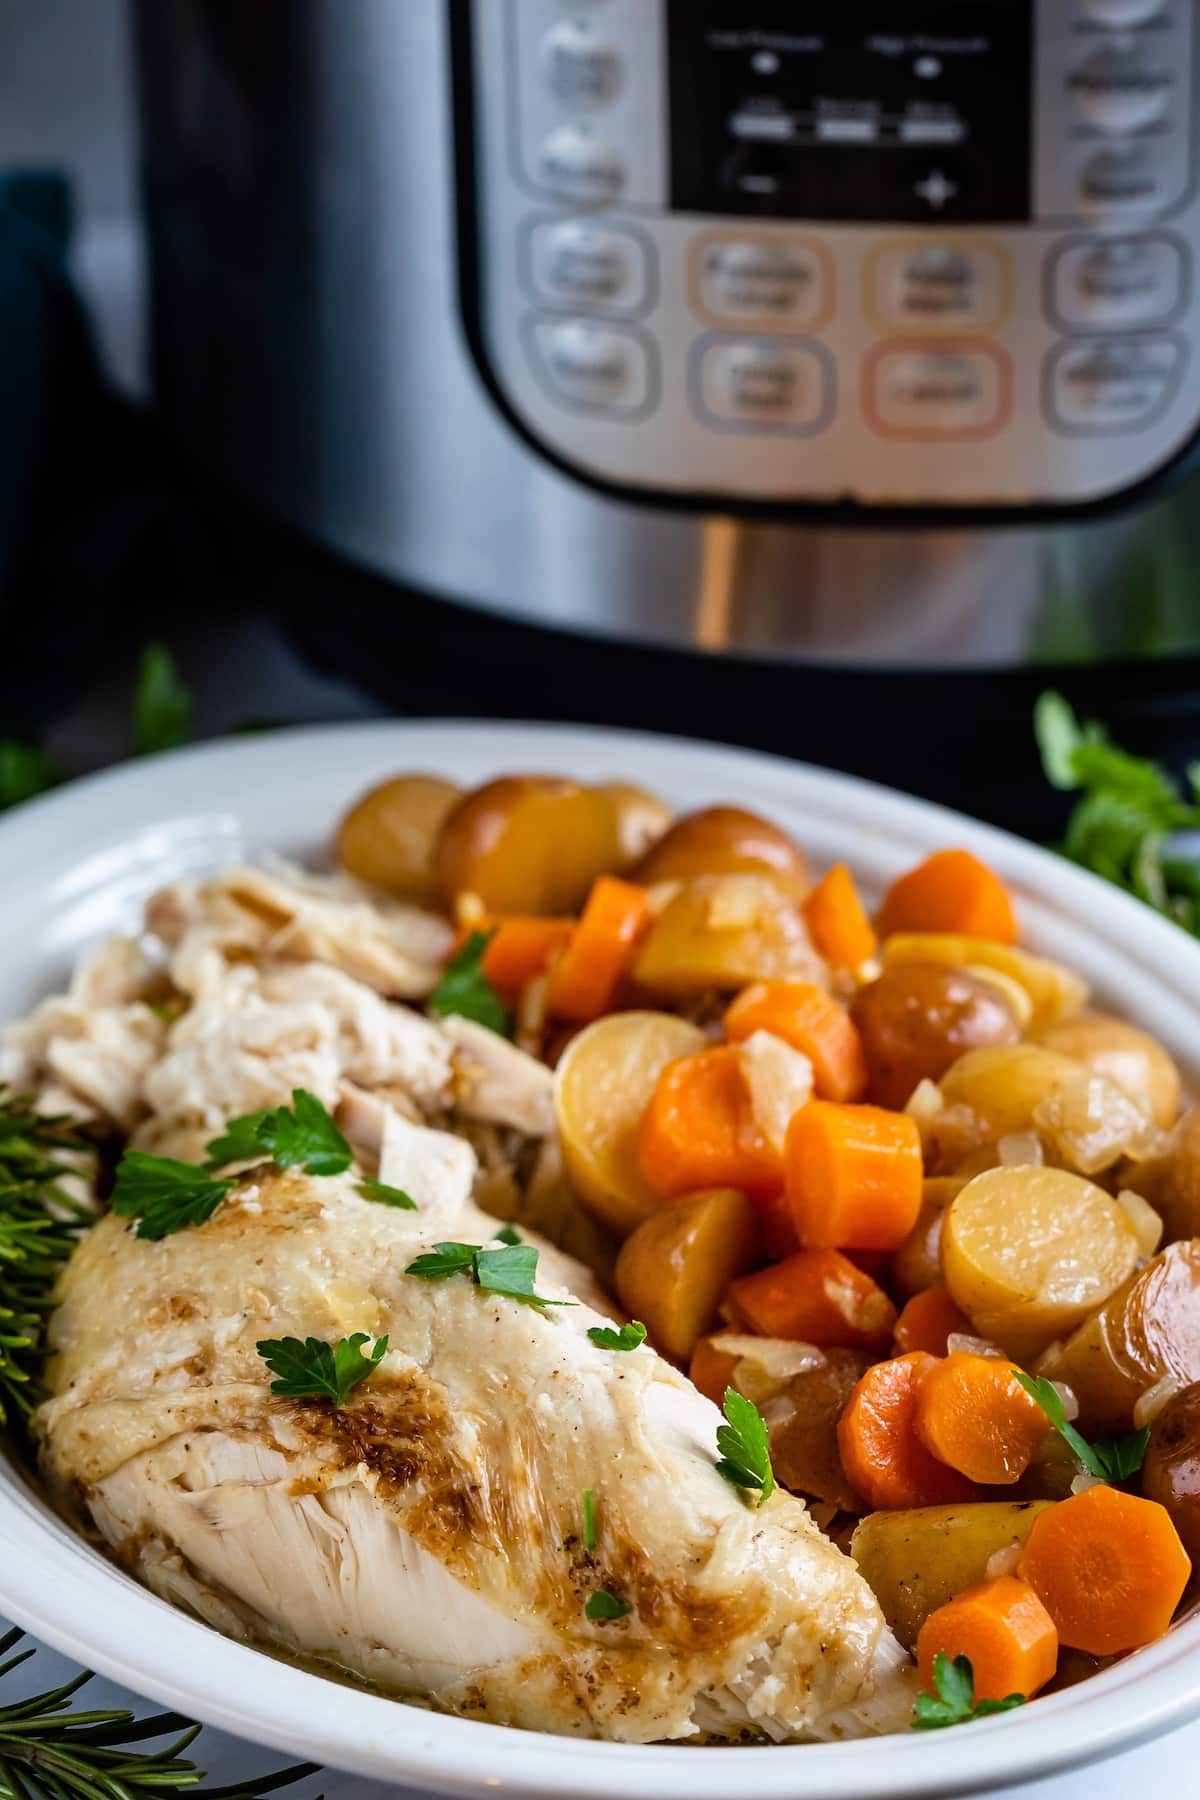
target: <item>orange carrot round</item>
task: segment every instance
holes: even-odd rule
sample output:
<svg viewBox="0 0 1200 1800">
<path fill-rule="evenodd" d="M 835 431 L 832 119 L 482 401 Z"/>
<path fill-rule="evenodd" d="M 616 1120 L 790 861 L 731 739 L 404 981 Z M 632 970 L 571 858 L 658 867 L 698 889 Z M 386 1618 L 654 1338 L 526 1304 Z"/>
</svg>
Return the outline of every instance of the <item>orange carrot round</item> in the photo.
<svg viewBox="0 0 1200 1800">
<path fill-rule="evenodd" d="M 813 1064 L 814 1089 L 819 1097 L 842 1101 L 856 1100 L 866 1092 L 868 1071 L 860 1039 L 846 1009 L 822 989 L 810 983 L 794 981 L 771 981 L 754 983 L 739 994 L 726 1013 L 724 1023 L 726 1037 L 731 1043 L 741 1042 L 760 1029 L 772 1033 L 805 1054 Z"/>
<path fill-rule="evenodd" d="M 1011 945 L 1017 942 L 1018 931 L 1012 901 L 1006 886 L 992 870 L 970 852 L 962 849 L 947 849 L 934 854 L 895 881 L 887 892 L 876 923 L 881 938 L 901 932 L 958 933 Z"/>
<path fill-rule="evenodd" d="M 783 1261 L 733 1281 L 728 1292 L 735 1308 L 755 1332 L 765 1336 L 803 1341 L 821 1347 L 880 1348 L 889 1343 L 896 1317 L 895 1306 L 873 1279 L 834 1249 L 803 1250 Z"/>
<path fill-rule="evenodd" d="M 1000 1700 L 1018 1693 L 1030 1699 L 1056 1674 L 1059 1641 L 1053 1620 L 1030 1584 L 1011 1576 L 1000 1576 L 967 1589 L 929 1615 L 918 1634 L 917 1655 L 922 1687 L 934 1693 L 934 1657 L 942 1652 L 952 1659 L 965 1655 L 971 1662 L 976 1700 Z"/>
<path fill-rule="evenodd" d="M 922 1384 L 916 1412 L 916 1432 L 929 1453 L 981 1485 L 1008 1485 L 1020 1479 L 1047 1435 L 1046 1414 L 1015 1379 L 1014 1365 L 1001 1358 L 971 1353 L 956 1353 L 943 1359 Z"/>
<path fill-rule="evenodd" d="M 922 1150 L 917 1124 L 906 1115 L 878 1108 L 812 1101 L 792 1117 L 784 1152 L 786 1188 L 799 1240 L 807 1247 L 832 1247 L 847 1250 L 891 1250 L 897 1248 L 911 1232 L 920 1210 L 923 1190 Z"/>
<path fill-rule="evenodd" d="M 697 1341 L 691 1356 L 688 1373 L 693 1385 L 717 1406 L 722 1408 L 725 1391 L 732 1385 L 734 1371 L 738 1358 L 715 1347 L 711 1337 L 702 1337 Z"/>
<path fill-rule="evenodd" d="M 781 1163 L 756 1124 L 738 1050 L 731 1046 L 719 1046 L 673 1061 L 662 1070 L 639 1127 L 636 1161 L 643 1178 L 656 1195 L 666 1200 L 710 1188 L 737 1187 L 753 1199 L 779 1192 L 782 1180 Z"/>
<path fill-rule="evenodd" d="M 544 971 L 554 954 L 567 943 L 575 929 L 575 920 L 518 915 L 507 915 L 481 921 L 470 929 L 492 934 L 482 959 L 482 971 L 506 1004 L 512 1004 L 526 984 Z M 458 936 L 454 951 L 460 950 L 471 932 L 463 930 Z"/>
<path fill-rule="evenodd" d="M 919 1350 L 941 1357 L 948 1354 L 948 1338 L 955 1333 L 973 1334 L 973 1327 L 955 1303 L 944 1284 L 938 1283 L 911 1296 L 901 1310 L 894 1329 L 896 1346 L 903 1352 Z"/>
<path fill-rule="evenodd" d="M 873 1365 L 858 1382 L 838 1423 L 837 1437 L 846 1477 L 873 1509 L 898 1509 L 959 1503 L 978 1498 L 978 1489 L 963 1476 L 931 1456 L 916 1436 L 915 1417 L 921 1387 L 937 1360 L 922 1352 L 913 1352 Z"/>
<path fill-rule="evenodd" d="M 860 898 L 852 874 L 844 862 L 832 867 L 802 903 L 802 912 L 815 949 L 832 967 L 856 969 L 874 954 L 877 944 L 876 934 Z"/>
<path fill-rule="evenodd" d="M 611 1008 L 621 979 L 631 964 L 639 940 L 649 920 L 649 905 L 645 889 L 606 875 L 595 882 L 579 922 L 553 970 L 547 996 L 548 1009 L 554 1015 L 583 1023 L 595 1019 Z"/>
<path fill-rule="evenodd" d="M 1099 1484 L 1062 1501 L 1038 1515 L 1020 1552 L 1017 1573 L 1035 1589 L 1050 1614 L 1063 1644 L 1100 1657 L 1132 1650 L 1164 1636 L 1190 1577 L 1191 1564 L 1167 1511 L 1155 1502 Z"/>
</svg>

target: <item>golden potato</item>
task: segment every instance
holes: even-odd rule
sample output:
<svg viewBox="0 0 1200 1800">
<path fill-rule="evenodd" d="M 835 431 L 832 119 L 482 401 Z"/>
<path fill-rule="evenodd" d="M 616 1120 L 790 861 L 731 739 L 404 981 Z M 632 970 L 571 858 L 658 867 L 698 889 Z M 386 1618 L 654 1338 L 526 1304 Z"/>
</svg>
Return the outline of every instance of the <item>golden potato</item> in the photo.
<svg viewBox="0 0 1200 1800">
<path fill-rule="evenodd" d="M 869 1099 L 881 1106 L 902 1110 L 922 1078 L 937 1080 L 964 1052 L 985 1046 L 1015 1044 L 1021 1034 L 1010 1003 L 998 989 L 963 970 L 940 964 L 914 962 L 896 964 L 857 992 L 850 1013 L 862 1042 L 870 1074 Z"/>
<path fill-rule="evenodd" d="M 478 895 L 487 913 L 557 915 L 578 911 L 597 877 L 618 867 L 622 862 L 615 809 L 605 795 L 566 779 L 547 776 L 506 776 L 488 783 L 462 798 L 444 820 L 435 851 L 436 876 L 442 893 L 450 903 L 461 894 Z"/>
<path fill-rule="evenodd" d="M 631 878 L 648 886 L 669 879 L 691 880 L 695 876 L 746 873 L 768 876 L 797 898 L 803 897 L 809 886 L 806 858 L 793 839 L 773 824 L 741 808 L 723 806 L 708 808 L 679 818 L 634 868 Z"/>
<path fill-rule="evenodd" d="M 638 1126 L 660 1072 L 668 1063 L 704 1048 L 708 1041 L 701 1029 L 674 1015 L 650 1012 L 610 1014 L 594 1022 L 571 1040 L 558 1063 L 555 1076 L 555 1114 L 567 1175 L 585 1206 L 613 1231 L 622 1234 L 659 1209 L 660 1203 L 638 1172 L 636 1153 Z"/>
<path fill-rule="evenodd" d="M 720 1301 L 730 1281 L 752 1268 L 758 1253 L 758 1223 L 753 1205 L 739 1189 L 714 1189 L 685 1198 L 645 1218 L 624 1242 L 616 1263 L 616 1289 L 623 1308 L 645 1324 L 657 1348 L 677 1361 L 686 1361 L 699 1339 L 715 1324 Z"/>
<path fill-rule="evenodd" d="M 1103 1189 L 1062 1169 L 1031 1167 L 1000 1167 L 975 1176 L 952 1200 L 946 1213 L 941 1242 L 942 1270 L 950 1294 L 981 1336 L 997 1343 L 1021 1364 L 1042 1351 L 1054 1339 L 1073 1330 L 1120 1287 L 1136 1266 L 1139 1254 L 1137 1237 L 1126 1211 Z"/>
<path fill-rule="evenodd" d="M 1081 1428 L 1094 1433 L 1126 1429 L 1132 1424 L 1134 1406 L 1143 1393 L 1167 1376 L 1185 1384 L 1200 1382 L 1200 1239 L 1171 1244 L 1108 1298 L 1107 1302 L 1061 1343 L 1051 1347 L 1038 1370 L 1071 1386 L 1078 1398 Z"/>
<path fill-rule="evenodd" d="M 1142 1474 L 1142 1493 L 1165 1506 L 1194 1565 L 1200 1568 L 1200 1384 L 1192 1383 L 1173 1396 L 1153 1424 Z"/>
<path fill-rule="evenodd" d="M 900 963 L 931 962 L 972 970 L 976 975 L 990 969 L 1016 982 L 1028 994 L 1031 1005 L 1030 1029 L 1038 1030 L 1058 1019 L 1069 1017 L 1083 1009 L 1089 991 L 1081 978 L 1065 966 L 1014 947 L 988 940 L 948 934 L 907 933 L 890 936 L 883 945 L 884 968 L 890 968 Z"/>
<path fill-rule="evenodd" d="M 355 878 L 401 899 L 427 905 L 435 904 L 440 895 L 434 863 L 435 848 L 443 823 L 463 792 L 457 785 L 433 776 L 415 774 L 395 777 L 371 789 L 344 816 L 338 828 L 335 846 L 336 860 Z"/>
<path fill-rule="evenodd" d="M 792 1376 L 769 1408 L 769 1439 L 775 1479 L 789 1490 L 845 1511 L 860 1511 L 863 1504 L 844 1473 L 837 1441 L 837 1424 L 855 1386 L 872 1360 L 870 1353 L 832 1347 L 824 1351 L 819 1364 Z"/>
<path fill-rule="evenodd" d="M 760 980 L 793 979 L 826 983 L 826 970 L 812 948 L 803 920 L 791 897 L 773 879 L 753 874 L 707 875 L 687 881 L 654 922 L 634 964 L 633 980 L 650 994 L 681 999 L 713 989 L 732 991 Z"/>
<path fill-rule="evenodd" d="M 850 1553 L 878 1599 L 886 1620 L 906 1648 L 913 1649 L 922 1624 L 931 1612 L 987 1577 L 989 1560 L 996 1554 L 1023 1543 L 1037 1516 L 1049 1501 L 980 1502 L 872 1513 L 860 1521 L 851 1539 Z"/>
<path fill-rule="evenodd" d="M 606 799 L 614 810 L 620 855 L 620 871 L 627 870 L 645 856 L 671 825 L 673 816 L 669 807 L 652 793 L 633 784 L 599 784 L 594 790 Z"/>
<path fill-rule="evenodd" d="M 1141 1103 L 1158 1126 L 1165 1129 L 1173 1125 L 1179 1110 L 1181 1084 L 1178 1068 L 1166 1050 L 1152 1036 L 1123 1020 L 1099 1013 L 1086 1013 L 1044 1027 L 1038 1034 L 1038 1042 L 1073 1059 L 1111 1081 Z"/>
<path fill-rule="evenodd" d="M 949 1203 L 966 1183 L 957 1176 L 951 1177 L 927 1177 L 924 1182 L 921 1209 L 915 1224 L 905 1241 L 890 1256 L 888 1285 L 901 1300 L 906 1300 L 941 1281 L 940 1245 L 945 1213 Z"/>
<path fill-rule="evenodd" d="M 1193 1108 L 1181 1118 L 1172 1135 L 1165 1153 L 1154 1157 L 1123 1173 L 1125 1183 L 1143 1195 L 1163 1219 L 1165 1240 L 1169 1242 L 1200 1236 L 1200 1108 Z"/>
</svg>

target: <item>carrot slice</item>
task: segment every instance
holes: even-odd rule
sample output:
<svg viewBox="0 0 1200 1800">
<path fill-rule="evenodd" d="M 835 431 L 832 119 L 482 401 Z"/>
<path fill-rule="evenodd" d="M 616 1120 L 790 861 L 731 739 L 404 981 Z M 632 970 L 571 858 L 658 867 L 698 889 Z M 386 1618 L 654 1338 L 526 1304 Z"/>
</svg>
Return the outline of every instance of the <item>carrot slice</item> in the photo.
<svg viewBox="0 0 1200 1800">
<path fill-rule="evenodd" d="M 876 922 L 881 938 L 900 932 L 961 933 L 1010 945 L 1017 942 L 1018 931 L 1012 900 L 1006 886 L 992 870 L 970 852 L 962 849 L 947 849 L 934 854 L 895 881 L 889 889 Z"/>
<path fill-rule="evenodd" d="M 973 1334 L 973 1327 L 954 1301 L 944 1284 L 938 1283 L 910 1297 L 901 1310 L 894 1331 L 895 1342 L 901 1351 L 921 1350 L 940 1357 L 948 1355 L 948 1338 L 955 1333 Z"/>
<path fill-rule="evenodd" d="M 526 984 L 544 971 L 553 955 L 568 942 L 575 928 L 575 920 L 517 915 L 483 919 L 470 930 L 493 934 L 481 961 L 483 972 L 502 999 L 511 1004 Z M 466 930 L 459 932 L 452 955 L 461 949 L 472 932 Z"/>
<path fill-rule="evenodd" d="M 838 968 L 856 968 L 873 955 L 877 945 L 877 937 L 858 893 L 852 874 L 845 863 L 839 863 L 829 870 L 802 903 L 802 912 L 815 949 L 831 965 Z"/>
<path fill-rule="evenodd" d="M 579 922 L 552 973 L 547 998 L 548 1011 L 559 1017 L 584 1022 L 593 1020 L 611 1008 L 619 983 L 631 964 L 638 942 L 650 918 L 646 889 L 606 875 L 595 882 Z"/>
<path fill-rule="evenodd" d="M 1112 1655 L 1144 1646 L 1165 1634 L 1188 1581 L 1192 1566 L 1168 1512 L 1158 1503 L 1099 1484 L 1062 1501 L 1038 1515 L 1020 1554 L 1017 1573 L 1033 1586 L 1054 1621 L 1062 1644 L 1096 1655 Z"/>
<path fill-rule="evenodd" d="M 916 1436 L 915 1417 L 921 1386 L 936 1364 L 936 1359 L 918 1350 L 877 1364 L 868 1369 L 856 1386 L 838 1424 L 838 1445 L 847 1478 L 872 1509 L 897 1509 L 958 1503 L 978 1498 L 978 1488 L 959 1473 L 931 1456 Z"/>
<path fill-rule="evenodd" d="M 897 1248 L 912 1230 L 921 1207 L 923 1187 L 922 1149 L 917 1124 L 906 1115 L 874 1107 L 812 1101 L 792 1118 L 784 1150 L 786 1188 L 799 1240 L 807 1247 L 832 1247 L 851 1250 L 891 1250 Z"/>
<path fill-rule="evenodd" d="M 818 1096 L 842 1101 L 858 1099 L 866 1090 L 868 1072 L 861 1041 L 846 1009 L 820 988 L 810 983 L 789 981 L 758 982 L 743 990 L 728 1009 L 724 1022 L 726 1038 L 732 1043 L 742 1042 L 757 1030 L 769 1031 L 809 1057 L 813 1066 L 814 1088 Z"/>
<path fill-rule="evenodd" d="M 781 1262 L 731 1282 L 728 1293 L 736 1309 L 754 1331 L 764 1336 L 802 1341 L 821 1347 L 880 1348 L 890 1342 L 897 1310 L 879 1285 L 835 1249 L 803 1250 Z"/>
<path fill-rule="evenodd" d="M 955 1353 L 939 1363 L 922 1385 L 916 1416 L 916 1432 L 930 1454 L 982 1485 L 1008 1485 L 1020 1479 L 1047 1435 L 1045 1413 L 1015 1379 L 1014 1366 L 1004 1359 L 971 1353 Z"/>
<path fill-rule="evenodd" d="M 733 1374 L 738 1358 L 716 1348 L 711 1337 L 702 1337 L 696 1342 L 689 1364 L 689 1377 L 695 1387 L 718 1407 L 722 1407 L 726 1390 L 732 1385 Z"/>
<path fill-rule="evenodd" d="M 662 1070 L 639 1126 L 636 1162 L 643 1177 L 655 1194 L 666 1200 L 710 1188 L 736 1187 L 755 1199 L 779 1192 L 782 1184 L 781 1165 L 755 1121 L 738 1050 L 731 1046 L 719 1046 L 673 1061 Z"/>
<path fill-rule="evenodd" d="M 1054 1622 L 1031 1585 L 1012 1576 L 1000 1576 L 968 1588 L 930 1614 L 920 1629 L 916 1648 L 922 1687 L 934 1693 L 934 1657 L 942 1652 L 952 1659 L 965 1655 L 971 1662 L 976 1699 L 1000 1700 L 1017 1693 L 1032 1698 L 1056 1673 L 1059 1641 Z"/>
</svg>

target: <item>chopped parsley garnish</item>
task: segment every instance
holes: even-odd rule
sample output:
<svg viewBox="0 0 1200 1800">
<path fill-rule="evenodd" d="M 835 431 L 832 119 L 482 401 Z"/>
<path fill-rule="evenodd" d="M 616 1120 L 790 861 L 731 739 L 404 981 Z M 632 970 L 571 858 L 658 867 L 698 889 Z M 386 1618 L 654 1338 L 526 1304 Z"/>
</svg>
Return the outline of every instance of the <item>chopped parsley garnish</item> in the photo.
<svg viewBox="0 0 1200 1800">
<path fill-rule="evenodd" d="M 595 1549 L 597 1541 L 594 1490 L 585 1489 L 582 1496 L 583 1540 L 585 1549 L 590 1552 Z"/>
<path fill-rule="evenodd" d="M 305 1090 L 295 1089 L 292 1096 L 292 1108 L 280 1107 L 245 1115 L 230 1121 L 223 1134 L 207 1146 L 211 1168 L 268 1155 L 280 1168 L 302 1167 L 313 1176 L 328 1176 L 343 1173 L 354 1159 L 351 1147 L 318 1097 Z"/>
<path fill-rule="evenodd" d="M 117 1167 L 110 1208 L 116 1215 L 135 1219 L 137 1237 L 157 1241 L 180 1230 L 207 1223 L 236 1184 L 232 1178 L 216 1179 L 209 1169 L 139 1151 L 126 1151 Z"/>
<path fill-rule="evenodd" d="M 187 742 L 191 734 L 193 703 L 191 693 L 181 681 L 171 655 L 162 643 L 152 643 L 146 647 L 141 660 L 135 689 L 133 713 L 133 747 L 135 755 L 144 756 L 176 748 Z"/>
<path fill-rule="evenodd" d="M 293 1337 L 258 1341 L 256 1347 L 270 1371 L 280 1378 L 271 1383 L 271 1394 L 283 1397 L 312 1397 L 328 1399 L 341 1408 L 352 1389 L 371 1375 L 387 1352 L 389 1339 L 386 1335 L 377 1339 L 369 1356 L 362 1355 L 362 1346 L 370 1341 L 368 1333 L 358 1332 L 333 1344 L 312 1337 L 302 1340 Z"/>
<path fill-rule="evenodd" d="M 483 969 L 483 960 L 494 933 L 474 931 L 470 934 L 461 948 L 450 961 L 428 1001 L 428 1011 L 436 1017 L 460 1016 L 476 1022 L 504 1037 L 511 1035 L 511 1018 Z"/>
<path fill-rule="evenodd" d="M 514 1225 L 507 1222 L 495 1235 L 498 1242 L 507 1246 L 515 1246 L 521 1244 L 523 1240 Z"/>
<path fill-rule="evenodd" d="M 629 1352 L 641 1346 L 646 1341 L 647 1329 L 642 1322 L 635 1320 L 621 1326 L 619 1330 L 606 1327 L 590 1327 L 587 1334 L 592 1343 L 598 1347 L 616 1352 Z"/>
<path fill-rule="evenodd" d="M 629 1603 L 616 1597 L 604 1589 L 598 1589 L 590 1596 L 585 1606 L 585 1617 L 592 1622 L 610 1622 L 626 1617 L 632 1609 Z"/>
<path fill-rule="evenodd" d="M 47 752 L 14 739 L 0 739 L 0 812 L 19 805 L 53 788 L 64 779 L 63 770 Z"/>
<path fill-rule="evenodd" d="M 1117 1482 L 1129 1478 L 1142 1467 L 1150 1436 L 1150 1426 L 1131 1432 L 1114 1434 L 1089 1443 L 1066 1418 L 1062 1397 L 1048 1379 L 1015 1371 L 1016 1380 L 1043 1410 L 1054 1429 L 1061 1435 L 1090 1474 L 1105 1482 Z"/>
<path fill-rule="evenodd" d="M 400 1189 L 373 1179 L 364 1178 L 358 1185 L 358 1191 L 361 1196 L 370 1201 L 401 1210 L 414 1211 L 418 1210 L 416 1203 L 407 1193 Z"/>
<path fill-rule="evenodd" d="M 1009 1711 L 1026 1703 L 1026 1697 L 1018 1692 L 999 1700 L 976 1700 L 973 1670 L 969 1658 L 963 1655 L 952 1659 L 944 1652 L 938 1652 L 934 1658 L 933 1668 L 936 1696 L 923 1691 L 916 1699 L 912 1721 L 913 1730 L 938 1729 Z"/>
<path fill-rule="evenodd" d="M 554 1301 L 538 1295 L 535 1290 L 538 1251 L 532 1246 L 518 1244 L 492 1248 L 457 1242 L 445 1242 L 435 1245 L 434 1251 L 423 1254 L 407 1267 L 405 1272 L 429 1280 L 446 1278 L 460 1274 L 471 1275 L 481 1289 L 514 1298 L 538 1307 L 575 1305 L 575 1301 Z"/>
<path fill-rule="evenodd" d="M 755 1404 L 729 1387 L 724 1395 L 724 1412 L 727 1423 L 717 1429 L 717 1443 L 720 1459 L 716 1465 L 717 1471 L 734 1486 L 758 1495 L 755 1505 L 760 1505 L 774 1492 L 775 1484 L 769 1450 L 767 1428 Z"/>
</svg>

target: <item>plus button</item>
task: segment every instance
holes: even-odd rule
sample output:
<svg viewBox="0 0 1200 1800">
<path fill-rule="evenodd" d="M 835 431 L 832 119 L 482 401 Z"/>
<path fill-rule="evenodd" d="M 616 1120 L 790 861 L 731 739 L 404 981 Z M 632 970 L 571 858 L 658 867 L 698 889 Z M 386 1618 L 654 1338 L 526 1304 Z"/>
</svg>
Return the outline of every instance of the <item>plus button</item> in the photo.
<svg viewBox="0 0 1200 1800">
<path fill-rule="evenodd" d="M 934 169 L 922 180 L 915 185 L 915 193 L 935 211 L 939 211 L 959 193 L 959 186 L 950 180 L 940 169 Z"/>
</svg>

